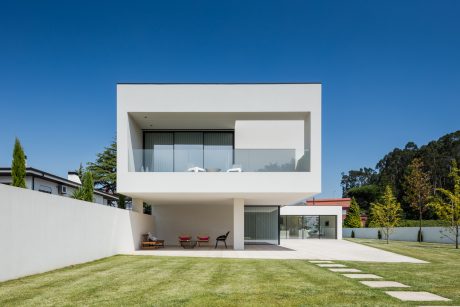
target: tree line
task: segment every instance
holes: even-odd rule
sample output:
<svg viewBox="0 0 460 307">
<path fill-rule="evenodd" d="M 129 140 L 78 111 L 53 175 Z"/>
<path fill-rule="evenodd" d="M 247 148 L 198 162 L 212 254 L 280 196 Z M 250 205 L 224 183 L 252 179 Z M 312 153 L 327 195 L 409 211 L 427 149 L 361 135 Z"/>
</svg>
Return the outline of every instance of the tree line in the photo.
<svg viewBox="0 0 460 307">
<path fill-rule="evenodd" d="M 398 225 L 401 219 L 419 219 L 418 241 L 422 241 L 422 219 L 438 219 L 442 221 L 446 229 L 445 236 L 453 235 L 453 239 L 458 247 L 460 216 L 460 173 L 457 165 L 460 161 L 460 130 L 446 135 L 419 148 L 414 142 L 408 142 L 404 149 L 397 148 L 387 154 L 379 161 L 374 169 L 366 167 L 356 170 L 351 170 L 347 173 L 342 173 L 341 185 L 343 192 L 343 197 L 352 197 L 352 204 L 343 225 L 349 227 L 360 227 L 359 217 L 361 212 L 368 214 L 368 225 L 382 228 L 385 233 L 387 240 L 392 228 Z"/>
</svg>

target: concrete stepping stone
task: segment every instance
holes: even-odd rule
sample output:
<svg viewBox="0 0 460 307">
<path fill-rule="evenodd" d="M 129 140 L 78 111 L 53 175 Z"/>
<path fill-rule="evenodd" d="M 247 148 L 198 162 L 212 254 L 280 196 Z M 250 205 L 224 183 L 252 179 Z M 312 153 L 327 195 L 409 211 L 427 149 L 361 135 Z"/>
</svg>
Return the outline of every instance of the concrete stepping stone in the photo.
<svg viewBox="0 0 460 307">
<path fill-rule="evenodd" d="M 405 301 L 450 301 L 450 299 L 445 298 L 429 292 L 417 291 L 385 291 L 385 293 L 400 300 Z"/>
<path fill-rule="evenodd" d="M 358 273 L 362 272 L 361 270 L 352 268 L 330 268 L 329 270 L 333 272 L 350 273 Z"/>
<path fill-rule="evenodd" d="M 382 277 L 377 275 L 371 274 L 342 274 L 343 276 L 354 279 L 381 279 Z"/>
<path fill-rule="evenodd" d="M 313 260 L 308 262 L 312 263 L 316 263 L 314 264 L 319 263 L 333 263 L 333 261 L 327 260 Z"/>
<path fill-rule="evenodd" d="M 324 263 L 326 264 L 318 264 L 316 265 L 320 267 L 331 268 L 345 268 L 346 266 L 342 264 Z"/>
<path fill-rule="evenodd" d="M 391 287 L 402 288 L 406 288 L 410 286 L 408 286 L 398 282 L 390 281 L 360 281 L 360 283 L 361 283 L 368 286 L 372 288 L 387 288 Z"/>
</svg>

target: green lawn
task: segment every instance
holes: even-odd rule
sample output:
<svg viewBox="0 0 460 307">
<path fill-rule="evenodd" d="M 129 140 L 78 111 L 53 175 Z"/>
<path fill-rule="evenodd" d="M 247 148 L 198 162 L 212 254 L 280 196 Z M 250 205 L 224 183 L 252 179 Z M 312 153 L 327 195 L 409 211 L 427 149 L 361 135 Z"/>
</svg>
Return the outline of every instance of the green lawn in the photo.
<svg viewBox="0 0 460 307">
<path fill-rule="evenodd" d="M 357 281 L 348 279 L 302 260 L 264 260 L 170 257 L 136 256 L 116 256 L 97 261 L 7 282 L 0 283 L 0 306 L 49 305 L 98 305 L 193 305 L 198 306 L 221 305 L 270 305 L 387 306 L 413 306 L 421 304 L 408 303 L 404 304 L 388 296 L 381 290 L 368 288 Z M 378 264 L 354 262 L 347 263 L 351 267 L 362 269 L 367 272 L 382 275 L 388 280 L 403 282 L 418 290 L 430 291 L 455 300 L 451 304 L 460 304 L 460 253 L 447 246 L 412 243 L 391 243 L 387 246 L 373 240 L 362 240 L 363 243 L 395 251 L 432 262 L 428 264 Z"/>
</svg>

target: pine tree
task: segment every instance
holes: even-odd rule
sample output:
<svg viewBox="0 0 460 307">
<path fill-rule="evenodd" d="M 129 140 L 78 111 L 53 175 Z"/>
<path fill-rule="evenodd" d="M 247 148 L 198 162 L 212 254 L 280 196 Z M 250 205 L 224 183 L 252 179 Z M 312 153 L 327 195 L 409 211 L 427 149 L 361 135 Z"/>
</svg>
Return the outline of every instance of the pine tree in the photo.
<svg viewBox="0 0 460 307">
<path fill-rule="evenodd" d="M 91 171 L 94 177 L 94 181 L 97 187 L 108 193 L 116 193 L 116 166 L 117 146 L 116 141 L 113 141 L 109 147 L 105 147 L 104 151 L 102 153 L 98 153 L 96 161 L 94 163 L 90 162 L 88 163 L 87 170 Z"/>
<path fill-rule="evenodd" d="M 12 186 L 26 188 L 25 175 L 26 177 L 26 168 L 25 155 L 22 147 L 18 138 L 16 138 L 14 146 L 13 154 L 13 158 L 11 170 L 12 174 Z"/>
<path fill-rule="evenodd" d="M 358 204 L 354 198 L 351 200 L 351 204 L 344 221 L 344 227 L 353 228 L 359 228 L 361 227 L 360 208 Z"/>
</svg>

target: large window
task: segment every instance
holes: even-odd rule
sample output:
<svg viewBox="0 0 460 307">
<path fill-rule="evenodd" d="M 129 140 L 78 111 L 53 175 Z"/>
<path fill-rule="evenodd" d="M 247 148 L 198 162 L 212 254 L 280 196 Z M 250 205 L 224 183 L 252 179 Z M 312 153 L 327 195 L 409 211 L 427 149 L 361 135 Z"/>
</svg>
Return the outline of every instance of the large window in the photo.
<svg viewBox="0 0 460 307">
<path fill-rule="evenodd" d="M 144 171 L 165 172 L 183 172 L 195 167 L 206 169 L 208 171 L 224 171 L 232 167 L 233 161 L 233 131 L 146 131 L 144 134 Z"/>
<path fill-rule="evenodd" d="M 328 239 L 336 239 L 336 228 L 337 222 L 336 216 L 308 216 L 288 215 L 280 216 L 280 239 L 319 239 L 323 238 Z"/>
<path fill-rule="evenodd" d="M 245 206 L 244 211 L 244 231 L 245 243 L 250 244 L 279 244 L 279 226 L 278 222 L 279 214 L 279 206 Z"/>
</svg>

